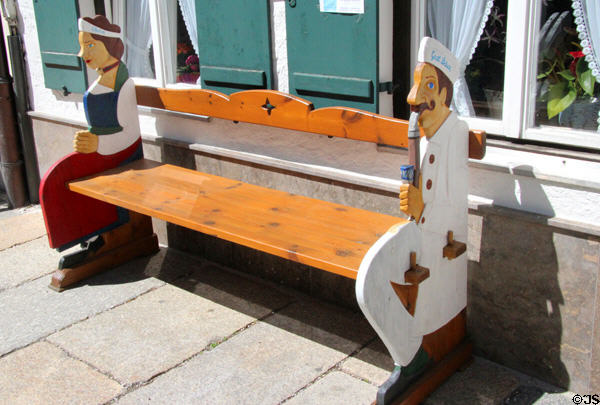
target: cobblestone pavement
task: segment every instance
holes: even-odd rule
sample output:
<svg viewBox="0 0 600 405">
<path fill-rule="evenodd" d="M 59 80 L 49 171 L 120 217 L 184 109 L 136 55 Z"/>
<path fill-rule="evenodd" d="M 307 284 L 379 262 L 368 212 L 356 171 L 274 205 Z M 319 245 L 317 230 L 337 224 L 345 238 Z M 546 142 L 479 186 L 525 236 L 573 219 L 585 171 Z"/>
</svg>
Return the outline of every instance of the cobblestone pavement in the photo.
<svg viewBox="0 0 600 405">
<path fill-rule="evenodd" d="M 16 210 L 3 209 L 0 193 L 0 404 L 146 404 L 369 404 L 374 400 L 377 388 L 388 377 L 393 364 L 385 349 L 362 315 L 236 272 L 166 247 L 151 258 L 139 259 L 90 279 L 61 294 L 46 287 L 60 255 L 48 247 L 39 206 Z M 453 376 L 427 400 L 426 404 L 571 404 L 572 395 L 479 357 L 469 367 Z"/>
</svg>

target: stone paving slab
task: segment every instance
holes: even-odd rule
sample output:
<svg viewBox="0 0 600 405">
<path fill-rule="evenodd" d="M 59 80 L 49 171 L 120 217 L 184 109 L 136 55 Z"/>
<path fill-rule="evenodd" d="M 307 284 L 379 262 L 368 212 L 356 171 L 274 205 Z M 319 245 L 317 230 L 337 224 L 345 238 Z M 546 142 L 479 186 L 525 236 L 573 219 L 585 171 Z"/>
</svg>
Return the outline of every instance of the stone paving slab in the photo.
<svg viewBox="0 0 600 405">
<path fill-rule="evenodd" d="M 145 266 L 145 260 L 137 260 L 116 269 L 90 279 L 89 284 L 70 289 L 59 293 L 48 288 L 50 277 L 44 277 L 4 291 L 0 293 L 0 355 L 29 344 L 39 339 L 74 323 L 128 301 L 149 290 L 164 285 L 162 281 L 152 278 L 140 278 L 132 280 L 132 276 L 140 266 Z"/>
<path fill-rule="evenodd" d="M 153 404 L 277 404 L 294 394 L 344 358 L 343 353 L 263 322 L 259 322 L 215 348 L 194 358 L 183 365 L 160 376 L 151 383 L 121 398 L 118 404 L 134 404 L 147 403 L 151 400 Z"/>
<path fill-rule="evenodd" d="M 0 336 L 0 355 L 33 342 L 40 338 L 93 315 L 128 301 L 151 289 L 164 285 L 164 281 L 174 280 L 204 262 L 173 250 L 163 248 L 155 255 L 134 260 L 119 267 L 90 278 L 61 293 L 49 289 L 50 276 L 38 278 L 14 288 L 2 289 L 47 272 L 56 266 L 56 259 L 52 249 L 43 246 L 44 240 L 38 239 L 0 253 L 1 263 L 6 264 L 14 273 L 4 274 L 0 271 Z M 2 255 L 8 251 L 7 256 Z"/>
<path fill-rule="evenodd" d="M 0 251 L 0 291 L 20 284 L 28 280 L 34 279 L 44 275 L 52 273 L 57 267 L 61 255 L 53 249 L 49 248 L 46 236 Z"/>
<path fill-rule="evenodd" d="M 10 355 L 0 359 L 0 404 L 27 405 L 41 404 L 45 405 L 60 404 L 102 404 L 116 396 L 124 389 L 121 385 L 83 363 L 71 358 L 62 350 L 46 342 L 40 342 L 15 352 Z"/>
<path fill-rule="evenodd" d="M 577 402 L 574 401 L 575 394 L 571 392 L 565 392 L 561 393 L 543 393 L 541 397 L 534 403 L 537 405 L 572 405 Z M 594 403 L 593 399 L 583 398 L 583 404 L 588 403 Z M 600 392 L 597 396 L 600 397 Z M 522 404 L 525 405 L 525 403 Z"/>
<path fill-rule="evenodd" d="M 377 387 L 346 374 L 338 371 L 335 371 L 328 374 L 289 400 L 284 402 L 287 405 L 325 404 L 330 405 L 340 405 L 359 404 L 370 405 L 376 399 Z"/>
<path fill-rule="evenodd" d="M 158 253 L 145 258 L 137 259 L 148 263 L 137 267 L 137 277 L 143 278 L 154 277 L 169 283 L 192 272 L 201 267 L 207 262 L 204 259 L 173 249 L 161 247 Z"/>
<path fill-rule="evenodd" d="M 189 275 L 176 280 L 174 284 L 195 294 L 257 319 L 260 319 L 294 301 L 293 297 L 288 295 L 266 283 L 233 273 L 231 270 L 207 261 L 203 266 L 197 269 Z"/>
<path fill-rule="evenodd" d="M 41 209 L 34 209 L 23 214 L 5 218 L 2 219 L 2 225 L 0 233 L 0 251 L 11 247 L 46 235 L 46 231 L 42 214 Z"/>
<path fill-rule="evenodd" d="M 144 381 L 173 367 L 201 351 L 212 342 L 218 342 L 254 321 L 255 319 L 173 286 L 166 285 L 112 310 L 103 313 L 48 337 L 48 340 L 59 345 L 70 353 L 110 375 L 122 383 L 128 385 Z"/>
<path fill-rule="evenodd" d="M 363 315 L 343 308 L 320 301 L 312 300 L 303 300 L 287 307 L 264 320 L 265 322 L 321 345 L 325 345 L 346 355 L 351 355 L 375 338 L 376 334 L 365 319 Z"/>
<path fill-rule="evenodd" d="M 340 369 L 349 374 L 368 381 L 377 386 L 383 384 L 389 377 L 394 368 L 394 362 L 381 340 L 378 338 L 355 355 L 347 359 L 341 364 Z"/>
<path fill-rule="evenodd" d="M 533 404 L 538 405 L 572 405 L 576 402 L 574 400 L 575 394 L 571 392 L 545 392 L 540 386 L 532 385 L 521 385 L 500 403 L 503 405 L 529 405 Z M 585 398 L 581 397 L 582 403 L 593 403 L 593 399 L 591 398 L 585 402 Z M 550 391 L 554 391 L 552 388 Z"/>
<path fill-rule="evenodd" d="M 374 337 L 374 333 L 359 314 L 321 302 L 309 300 L 294 303 L 252 326 L 213 349 L 198 356 L 181 366 L 159 377 L 148 385 L 123 397 L 119 403 L 143 403 L 152 399 L 153 403 L 221 403 L 274 404 L 290 397 L 341 361 L 350 354 L 358 350 Z"/>
<path fill-rule="evenodd" d="M 515 375 L 504 368 L 482 359 L 476 358 L 467 369 L 461 372 L 457 372 L 452 376 L 442 385 L 425 401 L 424 405 L 454 405 L 471 403 L 485 405 L 493 405 L 501 403 L 514 390 L 519 386 L 519 380 Z"/>
</svg>

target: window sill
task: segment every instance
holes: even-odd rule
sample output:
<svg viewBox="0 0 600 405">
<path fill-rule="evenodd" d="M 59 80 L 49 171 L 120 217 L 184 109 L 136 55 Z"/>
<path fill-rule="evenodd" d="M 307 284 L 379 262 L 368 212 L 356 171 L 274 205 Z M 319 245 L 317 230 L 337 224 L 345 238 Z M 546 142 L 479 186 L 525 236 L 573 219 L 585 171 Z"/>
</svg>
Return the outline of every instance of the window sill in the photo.
<svg viewBox="0 0 600 405">
<path fill-rule="evenodd" d="M 32 118 L 51 122 L 61 124 L 65 124 L 73 126 L 83 128 L 81 129 L 87 128 L 87 123 L 83 120 L 68 118 L 40 111 L 28 111 L 27 114 Z"/>
<path fill-rule="evenodd" d="M 138 110 L 141 114 L 150 116 L 161 115 L 176 118 L 182 118 L 205 122 L 210 122 L 211 117 L 173 111 L 166 110 L 150 107 L 142 106 L 138 106 Z M 73 119 L 55 115 L 40 111 L 29 111 L 28 115 L 33 118 L 38 119 L 85 128 L 88 126 L 87 122 L 83 120 Z"/>
<path fill-rule="evenodd" d="M 183 118 L 188 119 L 205 122 L 209 122 L 211 119 L 211 117 L 207 116 L 192 114 L 181 112 L 167 110 L 151 107 L 142 106 L 138 106 L 138 111 L 145 115 L 149 115 L 154 116 L 159 115 L 171 117 L 176 118 Z"/>
<path fill-rule="evenodd" d="M 481 161 L 473 160 L 469 162 L 470 167 L 474 168 L 494 171 L 513 175 L 533 178 L 543 181 L 563 184 L 569 186 L 574 186 L 593 191 L 600 191 L 600 156 L 592 153 L 578 152 L 528 145 L 519 145 L 508 142 L 495 140 L 488 140 L 486 155 Z"/>
<path fill-rule="evenodd" d="M 296 162 L 264 155 L 236 150 L 217 146 L 209 145 L 153 135 L 142 135 L 143 141 L 159 144 L 166 144 L 191 150 L 242 161 L 283 170 L 295 172 L 305 175 L 313 176 L 378 190 L 393 193 L 397 193 L 402 182 L 401 180 L 373 176 L 351 171 L 322 166 Z"/>
</svg>

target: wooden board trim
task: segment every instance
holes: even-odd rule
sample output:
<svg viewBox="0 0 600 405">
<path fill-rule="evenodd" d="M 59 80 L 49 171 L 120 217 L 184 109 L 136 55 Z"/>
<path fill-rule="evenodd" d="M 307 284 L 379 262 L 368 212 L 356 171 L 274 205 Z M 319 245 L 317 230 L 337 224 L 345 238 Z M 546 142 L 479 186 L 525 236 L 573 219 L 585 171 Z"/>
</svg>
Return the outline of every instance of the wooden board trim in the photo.
<svg viewBox="0 0 600 405">
<path fill-rule="evenodd" d="M 186 113 L 288 129 L 350 139 L 404 148 L 408 148 L 408 121 L 388 117 L 357 109 L 344 107 L 328 107 L 315 110 L 312 103 L 299 97 L 273 90 L 248 90 L 235 93 L 228 96 L 215 90 L 201 89 L 169 89 L 144 86 L 136 86 L 138 105 Z M 484 131 L 474 130 L 469 132 L 469 157 L 473 159 L 482 159 L 485 154 L 486 135 Z"/>
</svg>

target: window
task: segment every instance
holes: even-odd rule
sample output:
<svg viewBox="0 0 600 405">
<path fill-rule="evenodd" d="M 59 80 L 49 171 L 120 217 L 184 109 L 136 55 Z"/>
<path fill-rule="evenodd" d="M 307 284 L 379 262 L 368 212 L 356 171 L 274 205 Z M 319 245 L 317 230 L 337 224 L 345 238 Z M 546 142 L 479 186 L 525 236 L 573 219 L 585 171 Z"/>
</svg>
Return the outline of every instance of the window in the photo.
<svg viewBox="0 0 600 405">
<path fill-rule="evenodd" d="M 537 60 L 535 64 L 537 68 L 535 86 L 536 91 L 534 101 L 532 98 L 530 108 L 534 113 L 532 125 L 533 133 L 543 137 L 543 129 L 559 131 L 570 128 L 576 130 L 590 131 L 588 137 L 600 136 L 595 132 L 598 128 L 598 118 L 600 89 L 585 58 L 574 19 L 571 1 L 556 1 L 542 3 L 539 14 L 537 33 Z"/>
<path fill-rule="evenodd" d="M 490 11 L 486 24 L 470 61 L 466 68 L 465 77 L 473 104 L 474 116 L 483 118 L 502 119 L 503 115 L 502 107 L 504 88 L 504 72 L 506 52 L 506 28 L 507 0 L 496 0 Z"/>
<path fill-rule="evenodd" d="M 500 0 L 490 1 L 478 0 L 456 0 L 450 9 L 464 6 L 474 8 L 474 4 L 488 7 L 483 30 L 465 70 L 465 78 L 471 103 L 469 112 L 458 109 L 472 128 L 482 128 L 490 133 L 513 138 L 600 149 L 600 136 L 598 129 L 599 94 L 600 90 L 582 53 L 582 48 L 573 12 L 573 0 L 540 0 L 532 1 Z M 449 2 L 444 0 L 427 0 L 426 14 L 421 20 L 422 32 L 431 34 L 439 39 L 436 29 L 435 8 L 438 2 L 446 9 L 445 18 L 450 18 Z M 418 47 L 418 38 L 413 38 L 413 47 Z M 449 24 L 443 25 L 447 33 Z M 412 0 L 418 3 L 422 0 Z"/>
<path fill-rule="evenodd" d="M 179 83 L 196 84 L 199 76 L 199 66 L 196 48 L 192 40 L 197 37 L 195 30 L 195 14 L 194 1 L 166 2 L 154 0 L 113 0 L 113 21 L 121 26 L 125 36 L 125 51 L 124 60 L 128 67 L 131 76 L 135 78 L 137 82 L 162 86 L 169 84 Z"/>
<path fill-rule="evenodd" d="M 113 22 L 121 26 L 125 48 L 123 59 L 127 66 L 131 77 L 152 79 L 156 79 L 156 65 L 154 57 L 154 45 L 152 39 L 152 34 L 150 8 L 149 2 L 145 0 L 139 1 L 118 1 L 113 9 Z"/>
<path fill-rule="evenodd" d="M 181 83 L 196 84 L 199 80 L 200 73 L 198 52 L 196 22 L 195 6 L 192 1 L 181 1 L 177 10 L 176 33 L 175 37 L 176 49 L 176 82 Z"/>
</svg>

